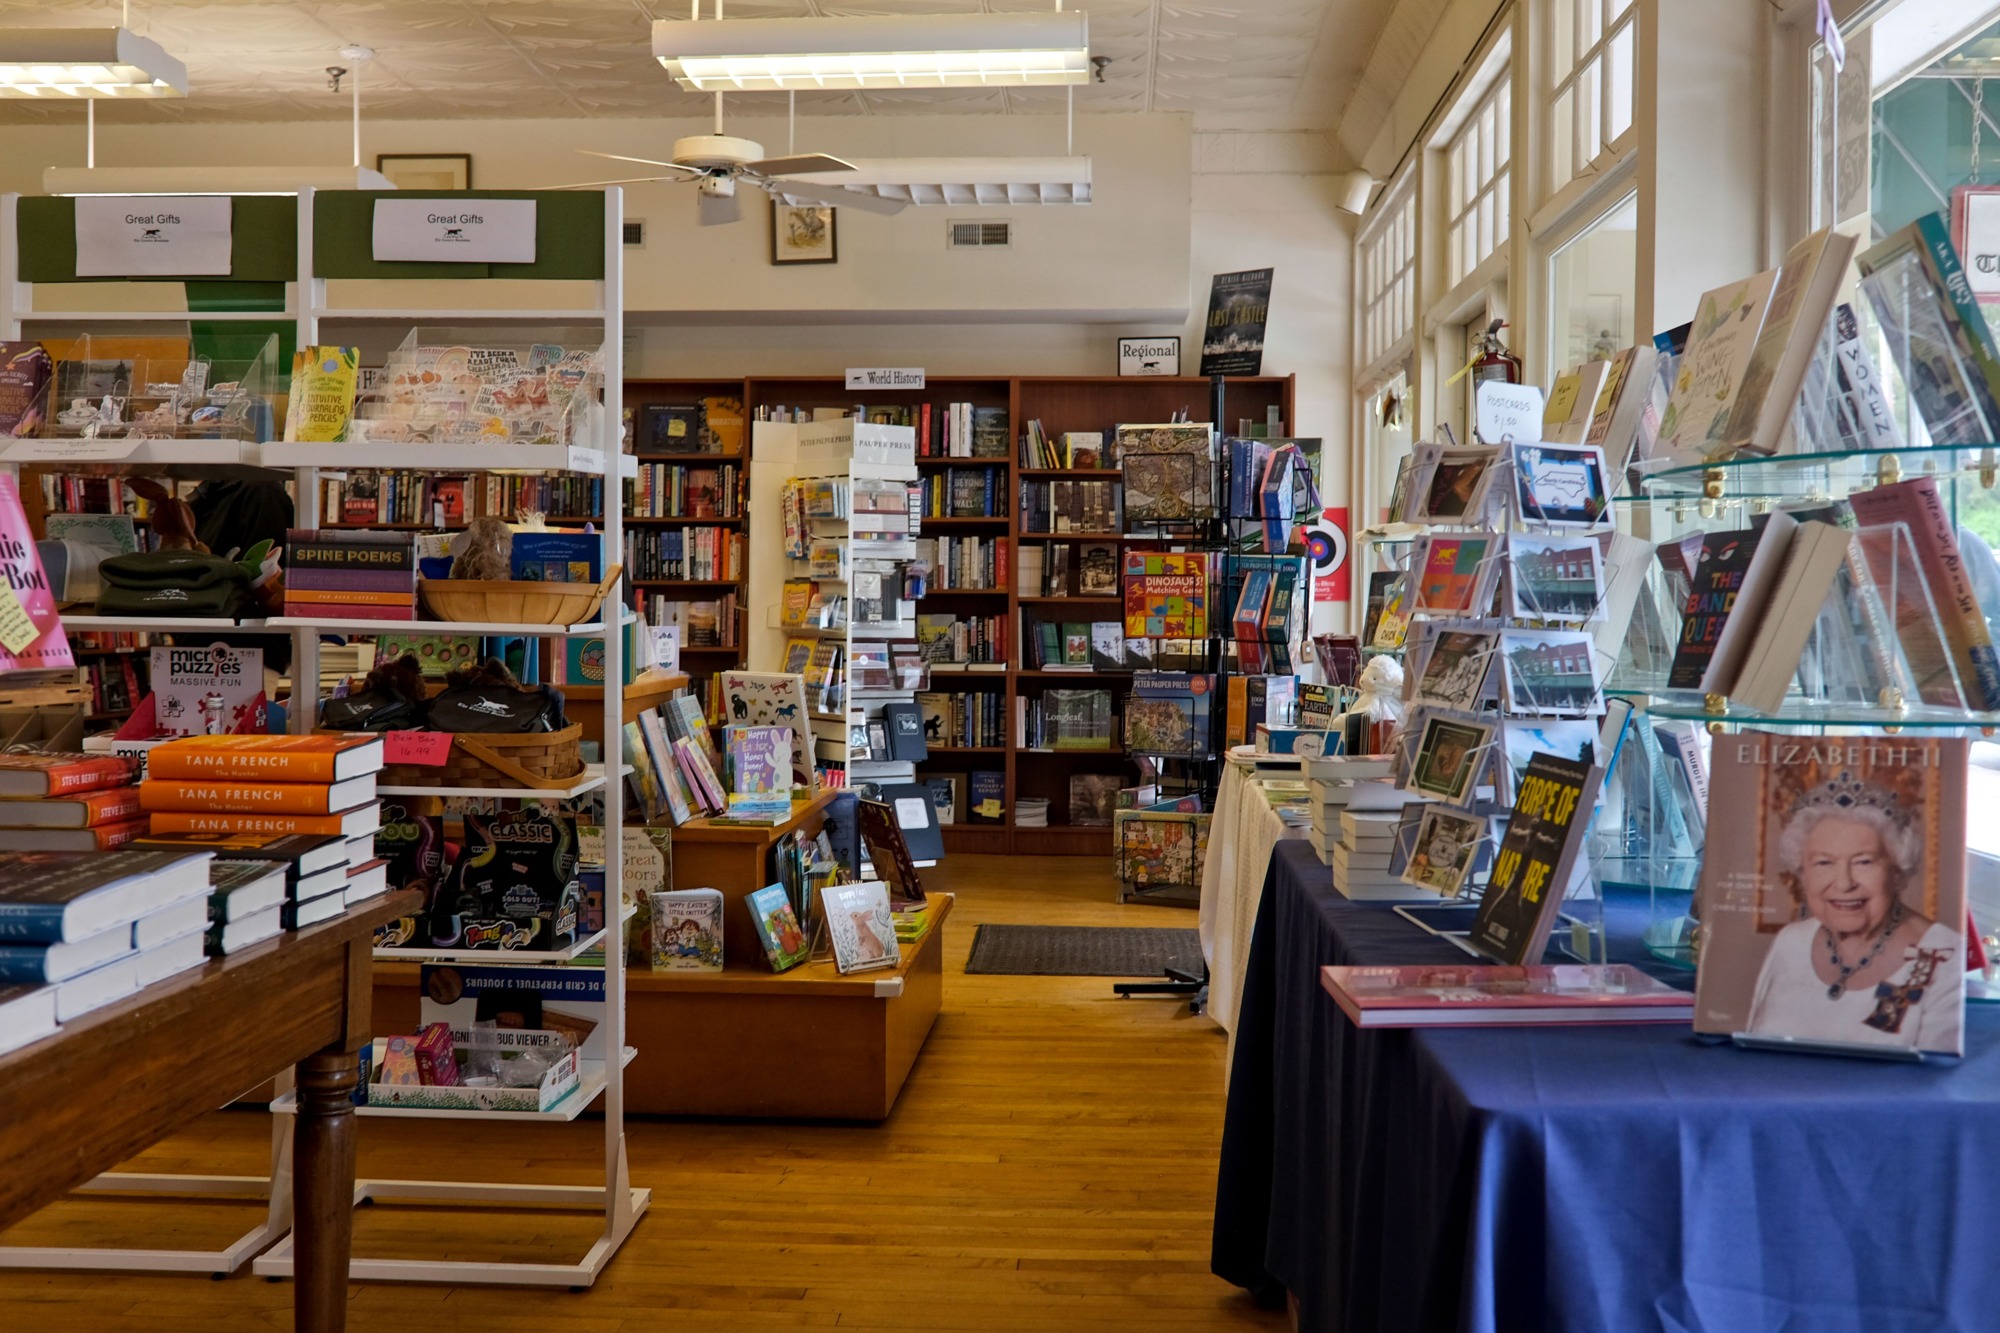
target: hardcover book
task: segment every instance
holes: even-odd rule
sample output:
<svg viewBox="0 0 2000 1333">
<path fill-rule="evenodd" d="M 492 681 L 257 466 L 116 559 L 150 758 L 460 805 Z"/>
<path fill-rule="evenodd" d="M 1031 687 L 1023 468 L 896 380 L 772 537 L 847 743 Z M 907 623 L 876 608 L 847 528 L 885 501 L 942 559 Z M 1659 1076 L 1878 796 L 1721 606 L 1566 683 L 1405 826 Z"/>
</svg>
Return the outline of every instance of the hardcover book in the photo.
<svg viewBox="0 0 2000 1333">
<path fill-rule="evenodd" d="M 1541 966 L 1404 966 L 1382 967 L 1327 966 L 1321 969 L 1323 986 L 1349 1020 L 1361 1028 L 1616 1023 L 1686 1023 L 1693 1009 L 1690 994 L 1666 985 L 1629 964 L 1583 965 Z"/>
<path fill-rule="evenodd" d="M 323 835 L 351 839 L 373 834 L 380 826 L 379 803 L 370 802 L 338 814 L 318 816 L 264 813 L 193 812 L 157 812 L 150 815 L 153 834 L 190 833 L 242 833 Z"/>
<path fill-rule="evenodd" d="M 1696 989 L 1696 1031 L 1820 1045 L 1883 1048 L 1954 1055 L 1963 1052 L 1968 751 L 1965 739 L 1914 736 L 1816 737 L 1746 731 L 1714 738 L 1706 850 L 1697 901 L 1703 932 Z"/>
<path fill-rule="evenodd" d="M 209 811 L 231 813 L 271 813 L 287 815 L 334 815 L 375 800 L 375 783 L 372 774 L 334 784 L 185 780 L 149 778 L 139 785 L 141 805 L 148 812 Z"/>
<path fill-rule="evenodd" d="M 713 887 L 657 892 L 652 895 L 653 919 L 653 969 L 659 971 L 686 971 L 721 972 L 724 964 L 723 894 Z"/>
<path fill-rule="evenodd" d="M 129 757 L 61 752 L 0 754 L 0 799 L 52 798 L 111 787 L 127 786 L 137 778 L 138 764 Z"/>
<path fill-rule="evenodd" d="M 782 883 L 775 883 L 746 895 L 746 905 L 754 928 L 773 971 L 783 972 L 806 961 L 811 953 L 810 945 L 801 928 L 789 896 Z"/>
<path fill-rule="evenodd" d="M 733 725 L 725 729 L 731 793 L 735 795 L 786 794 L 788 811 L 791 786 L 792 734 L 788 728 L 776 726 Z"/>
<path fill-rule="evenodd" d="M 900 958 L 887 886 L 878 882 L 825 887 L 821 889 L 822 918 L 830 938 L 838 970 L 843 974 L 897 966 Z"/>
<path fill-rule="evenodd" d="M 1661 450 L 1670 453 L 1677 462 L 1695 463 L 1728 450 L 1730 421 L 1744 374 L 1754 353 L 1779 272 L 1773 269 L 1707 292 L 1701 297 L 1675 377 L 1660 435 Z"/>
<path fill-rule="evenodd" d="M 798 672 L 768 673 L 727 670 L 722 677 L 726 715 L 731 723 L 758 726 L 783 726 L 789 731 L 792 786 L 810 791 L 813 785 L 812 743 L 807 717 L 804 677 Z"/>
<path fill-rule="evenodd" d="M 204 735 L 183 737 L 154 746 L 147 754 L 147 774 L 150 779 L 230 780 L 329 784 L 380 771 L 383 761 L 383 741 L 379 735 L 322 735 L 260 734 L 256 735 Z"/>
<path fill-rule="evenodd" d="M 1700 689 L 1761 537 L 1757 530 L 1709 533 L 1702 539 L 1688 597 L 1683 609 L 1679 638 L 1667 682 L 1668 689 Z M 1663 546 L 1660 553 L 1667 556 L 1669 547 Z"/>
<path fill-rule="evenodd" d="M 1473 947 L 1503 963 L 1518 966 L 1538 961 L 1567 891 L 1591 816 L 1602 770 L 1591 762 L 1537 753 L 1518 782 L 1511 815 L 1469 938 Z"/>
<path fill-rule="evenodd" d="M 8 595 L 0 598 L 0 671 L 74 667 L 74 662 L 32 532 L 25 516 L 13 471 L 0 471 L 0 570 Z"/>
<path fill-rule="evenodd" d="M 77 941 L 182 900 L 206 893 L 208 857 L 174 852 L 120 850 L 100 853 L 0 852 L 0 943 L 60 943 Z"/>
<path fill-rule="evenodd" d="M 0 829 L 86 829 L 130 820 L 141 814 L 138 789 L 129 785 L 43 800 L 0 800 Z"/>
<path fill-rule="evenodd" d="M 1908 364 L 1919 369 L 1908 386 L 1934 444 L 1989 443 L 2000 430 L 2000 359 L 1988 321 L 1972 294 L 1942 214 L 1927 213 L 1856 257 L 1856 266 L 1890 348 L 1907 349 Z"/>
<path fill-rule="evenodd" d="M 1849 499 L 1855 518 L 1864 530 L 1899 523 L 1906 525 L 1963 689 L 1965 706 L 1980 710 L 2000 709 L 2000 659 L 1957 543 L 1954 523 L 1934 478 L 1919 477 L 1850 494 Z M 1923 605 L 1922 590 L 1906 586 L 1910 581 L 1887 578 L 1894 569 L 1892 547 L 1878 536 L 1864 536 L 1862 544 L 1878 587 L 1897 587 L 1897 604 L 1893 610 L 1904 643 L 1915 645 L 1925 639 L 1928 608 Z M 1910 666 L 1919 672 L 1919 691 L 1926 701 L 1958 706 L 1948 678 L 1925 668 L 1914 656 Z"/>
<path fill-rule="evenodd" d="M 1811 360 L 1817 353 L 1857 244 L 1853 237 L 1823 227 L 1794 245 L 1785 255 L 1763 324 L 1746 366 L 1723 437 L 1725 447 L 1763 454 L 1776 453 L 1789 427 Z"/>
<path fill-rule="evenodd" d="M 1001 771 L 975 770 L 967 774 L 967 805 L 969 822 L 975 824 L 996 824 L 1004 822 L 1006 814 L 1005 785 L 1005 773 Z"/>
<path fill-rule="evenodd" d="M 358 347 L 319 346 L 298 348 L 293 356 L 284 430 L 285 442 L 336 443 L 345 441 L 354 410 L 359 374 L 359 351 Z"/>
<path fill-rule="evenodd" d="M 49 355 L 39 343 L 0 341 L 0 436 L 30 437 L 44 424 L 47 405 L 45 399 L 53 368 Z"/>
</svg>

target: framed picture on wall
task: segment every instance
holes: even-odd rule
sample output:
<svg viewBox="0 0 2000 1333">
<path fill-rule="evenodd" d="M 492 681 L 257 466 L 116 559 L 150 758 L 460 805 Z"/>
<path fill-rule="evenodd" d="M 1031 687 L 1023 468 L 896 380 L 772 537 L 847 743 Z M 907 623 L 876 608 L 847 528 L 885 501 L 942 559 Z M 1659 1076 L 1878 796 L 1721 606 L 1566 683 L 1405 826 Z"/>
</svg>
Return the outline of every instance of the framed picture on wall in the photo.
<svg viewBox="0 0 2000 1333">
<path fill-rule="evenodd" d="M 472 188 L 471 158 L 469 154 L 378 154 L 376 170 L 391 180 L 398 189 L 414 191 L 460 190 Z"/>
<path fill-rule="evenodd" d="M 790 206 L 774 200 L 772 204 L 772 260 L 773 265 L 837 263 L 836 209 L 829 206 Z"/>
</svg>

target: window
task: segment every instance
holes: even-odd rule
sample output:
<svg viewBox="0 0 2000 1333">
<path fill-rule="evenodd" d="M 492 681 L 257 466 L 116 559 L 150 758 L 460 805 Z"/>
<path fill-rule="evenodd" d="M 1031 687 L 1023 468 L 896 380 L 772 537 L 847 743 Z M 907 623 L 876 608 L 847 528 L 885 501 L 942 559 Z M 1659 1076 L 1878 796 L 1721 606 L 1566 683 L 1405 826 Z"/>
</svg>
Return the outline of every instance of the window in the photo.
<svg viewBox="0 0 2000 1333">
<path fill-rule="evenodd" d="M 1632 126 L 1636 11 L 1632 0 L 1546 0 L 1550 115 L 1544 198 L 1552 196 L 1575 178 L 1589 173 L 1607 153 L 1614 150 Z"/>
<path fill-rule="evenodd" d="M 1443 200 L 1445 205 L 1447 289 L 1454 288 L 1507 242 L 1509 232 L 1511 135 L 1510 96 L 1511 80 L 1504 66 L 1445 147 Z"/>
<path fill-rule="evenodd" d="M 1359 336 L 1360 365 L 1373 370 L 1414 327 L 1414 264 L 1416 229 L 1416 202 L 1413 173 L 1406 173 L 1402 181 L 1389 190 L 1360 237 L 1357 247 L 1361 309 Z"/>
<path fill-rule="evenodd" d="M 1547 334 L 1550 373 L 1587 361 L 1606 360 L 1635 341 L 1637 206 L 1636 195 L 1628 195 L 1555 250 L 1549 259 L 1549 316 Z"/>
</svg>

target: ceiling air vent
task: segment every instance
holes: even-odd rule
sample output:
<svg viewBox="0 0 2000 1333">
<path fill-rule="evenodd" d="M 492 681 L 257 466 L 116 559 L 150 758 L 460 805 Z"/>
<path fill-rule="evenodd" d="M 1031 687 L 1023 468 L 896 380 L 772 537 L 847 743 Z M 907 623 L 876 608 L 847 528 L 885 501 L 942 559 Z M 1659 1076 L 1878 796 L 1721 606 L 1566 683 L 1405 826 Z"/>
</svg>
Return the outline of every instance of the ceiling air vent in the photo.
<svg viewBox="0 0 2000 1333">
<path fill-rule="evenodd" d="M 948 223 L 948 248 L 1011 248 L 1011 221 L 956 221 Z"/>
<path fill-rule="evenodd" d="M 624 246 L 644 248 L 645 240 L 645 223 L 643 219 L 625 220 L 622 224 Z"/>
</svg>

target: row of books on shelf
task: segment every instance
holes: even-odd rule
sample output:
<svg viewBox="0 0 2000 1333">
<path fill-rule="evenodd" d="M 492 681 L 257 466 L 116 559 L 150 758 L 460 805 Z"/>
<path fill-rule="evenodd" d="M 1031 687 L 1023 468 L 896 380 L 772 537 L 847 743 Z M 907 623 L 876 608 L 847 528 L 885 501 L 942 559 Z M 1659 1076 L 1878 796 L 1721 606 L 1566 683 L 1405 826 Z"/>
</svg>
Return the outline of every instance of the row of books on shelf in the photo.
<svg viewBox="0 0 2000 1333">
<path fill-rule="evenodd" d="M 1108 690 L 1058 688 L 1016 697 L 1015 746 L 1031 750 L 1086 750 L 1109 751 L 1115 748 L 1116 716 L 1113 693 Z"/>
<path fill-rule="evenodd" d="M 1066 533 L 1112 534 L 1124 531 L 1124 489 L 1117 479 L 1051 479 L 1029 478 L 1020 483 L 1020 522 L 1023 533 L 1055 534 Z"/>
<path fill-rule="evenodd" d="M 920 404 L 901 421 L 880 423 L 911 425 L 916 431 L 918 457 L 985 458 L 1007 459 L 1010 433 L 1008 411 L 1003 407 L 986 407 L 964 402 L 953 402 L 934 407 L 929 403 Z M 871 409 L 869 420 L 874 421 L 880 409 Z"/>
<path fill-rule="evenodd" d="M 37 479 L 45 514 L 121 514 L 143 519 L 151 514 L 152 502 L 132 491 L 122 477 L 89 476 L 70 473 L 42 472 Z"/>
<path fill-rule="evenodd" d="M 1004 615 L 960 617 L 948 614 L 921 613 L 916 616 L 916 634 L 924 662 L 935 664 L 1002 666 L 1008 661 L 1008 617 Z"/>
<path fill-rule="evenodd" d="M 1026 424 L 1021 437 L 1019 457 L 1021 466 L 1032 469 L 1054 469 L 1095 470 L 1108 466 L 1105 454 L 1105 438 L 1103 432 L 1065 432 L 1052 438 L 1038 419 L 1030 419 Z"/>
<path fill-rule="evenodd" d="M 1009 568 L 1012 543 L 1007 537 L 940 537 L 916 539 L 914 563 L 925 568 L 924 586 L 926 594 L 960 590 L 1006 590 L 1009 586 Z"/>
<path fill-rule="evenodd" d="M 1127 639 L 1120 621 L 1069 622 L 1044 619 L 1023 610 L 1023 668 L 1050 671 L 1142 670 L 1155 666 L 1153 641 L 1143 638 Z"/>
<path fill-rule="evenodd" d="M 468 519 L 467 497 L 468 479 L 463 476 L 443 477 L 424 472 L 356 469 L 341 478 L 322 479 L 321 512 L 331 523 L 364 524 L 388 523 L 442 527 L 462 526 Z"/>
<path fill-rule="evenodd" d="M 88 660 L 80 667 L 89 696 L 88 704 L 91 714 L 118 714 L 128 712 L 146 692 L 140 660 L 131 654 Z"/>
<path fill-rule="evenodd" d="M 735 463 L 707 466 L 641 462 L 624 512 L 631 517 L 734 518 L 743 515 L 743 469 Z"/>
<path fill-rule="evenodd" d="M 628 578 L 639 580 L 742 580 L 747 568 L 747 535 L 724 527 L 704 526 L 700 527 L 632 529 L 625 534 L 625 567 Z"/>
<path fill-rule="evenodd" d="M 1063 597 L 1072 595 L 1090 597 L 1115 597 L 1119 591 L 1120 559 L 1118 546 L 1111 543 L 1028 543 L 1019 547 L 1020 585 L 1023 596 Z"/>
<path fill-rule="evenodd" d="M 1004 698 L 998 691 L 973 690 L 956 693 L 926 691 L 915 694 L 915 704 L 919 711 L 924 743 L 930 751 L 972 748 L 997 748 L 1006 744 Z"/>
<path fill-rule="evenodd" d="M 1008 500 L 1007 469 L 1003 466 L 981 468 L 959 467 L 944 472 L 924 474 L 919 484 L 919 514 L 926 518 L 965 517 L 1005 517 Z"/>
<path fill-rule="evenodd" d="M 477 478 L 471 493 L 478 503 L 477 513 L 515 520 L 530 512 L 573 519 L 603 516 L 604 482 L 600 476 L 578 473 L 535 475 L 488 473 Z M 632 513 L 633 481 L 622 482 L 620 493 L 625 513 Z"/>
<path fill-rule="evenodd" d="M 741 644 L 739 595 L 733 592 L 714 599 L 686 599 L 650 594 L 644 589 L 637 589 L 633 594 L 635 612 L 651 626 L 678 626 L 682 648 L 738 648 Z"/>
</svg>

